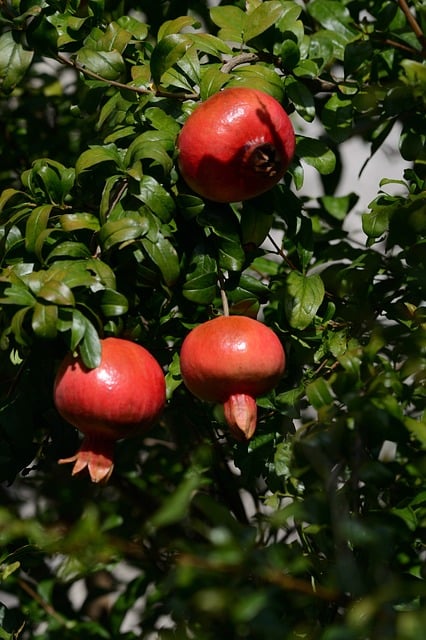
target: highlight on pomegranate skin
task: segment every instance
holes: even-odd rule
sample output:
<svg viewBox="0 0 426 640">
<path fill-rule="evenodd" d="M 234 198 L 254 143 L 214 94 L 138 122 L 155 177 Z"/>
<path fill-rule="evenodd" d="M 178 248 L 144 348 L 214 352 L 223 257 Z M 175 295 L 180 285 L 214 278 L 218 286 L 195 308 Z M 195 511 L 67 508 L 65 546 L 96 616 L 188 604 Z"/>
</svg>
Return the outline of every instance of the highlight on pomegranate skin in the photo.
<svg viewBox="0 0 426 640">
<path fill-rule="evenodd" d="M 166 390 L 164 374 L 157 360 L 142 346 L 124 339 L 111 337 L 101 340 L 102 352 L 100 366 L 89 370 L 84 364 L 80 356 L 75 357 L 72 353 L 67 354 L 60 365 L 55 378 L 53 395 L 56 408 L 64 419 L 84 434 L 83 442 L 78 452 L 70 458 L 59 460 L 59 463 L 74 463 L 73 475 L 87 468 L 93 482 L 107 481 L 113 470 L 114 445 L 117 440 L 143 434 L 158 420 L 166 402 Z"/>
<path fill-rule="evenodd" d="M 185 338 L 181 348 L 180 357 L 181 375 L 186 386 L 198 399 L 223 405 L 225 418 L 231 433 L 238 440 L 245 441 L 250 439 L 255 432 L 257 421 L 257 407 L 255 398 L 272 390 L 278 383 L 285 369 L 285 352 L 277 335 L 268 327 L 259 321 L 245 316 L 220 316 L 196 326 Z"/>
<path fill-rule="evenodd" d="M 289 167 L 295 153 L 295 134 L 290 118 L 277 100 L 264 92 L 252 88 L 237 87 L 223 89 L 196 107 L 183 126 L 177 140 L 178 164 L 182 177 L 191 189 L 199 195 L 216 202 L 235 202 L 249 199 L 267 191 L 280 181 Z"/>
</svg>

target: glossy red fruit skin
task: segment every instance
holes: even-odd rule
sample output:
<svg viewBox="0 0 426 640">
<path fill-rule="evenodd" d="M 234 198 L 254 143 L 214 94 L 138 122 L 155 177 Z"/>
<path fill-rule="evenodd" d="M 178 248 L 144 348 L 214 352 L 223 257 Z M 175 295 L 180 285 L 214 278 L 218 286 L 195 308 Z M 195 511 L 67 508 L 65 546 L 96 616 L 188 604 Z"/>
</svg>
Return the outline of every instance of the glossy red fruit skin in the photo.
<svg viewBox="0 0 426 640">
<path fill-rule="evenodd" d="M 205 401 L 224 404 L 225 416 L 234 436 L 238 439 L 248 439 L 253 434 L 256 424 L 256 408 L 253 398 L 268 392 L 276 386 L 285 369 L 285 352 L 277 335 L 268 327 L 255 319 L 243 316 L 220 316 L 195 327 L 185 338 L 180 353 L 180 364 L 183 381 L 189 390 L 196 396 Z"/>
<path fill-rule="evenodd" d="M 177 140 L 179 170 L 186 183 L 197 193 L 207 199 L 218 202 L 236 202 L 252 198 L 270 189 L 282 178 L 291 162 L 295 151 L 295 136 L 292 124 L 287 114 L 279 102 L 269 95 L 256 89 L 238 87 L 225 89 L 215 94 L 196 107 L 183 126 Z"/>
<path fill-rule="evenodd" d="M 92 480 L 99 481 L 108 478 L 112 470 L 112 452 L 113 444 L 116 440 L 142 434 L 158 419 L 165 405 L 166 399 L 165 380 L 163 372 L 157 361 L 145 348 L 130 341 L 118 338 L 111 337 L 101 340 L 102 352 L 100 365 L 93 369 L 86 368 L 80 357 L 75 357 L 69 352 L 60 365 L 54 381 L 54 403 L 61 416 L 85 435 L 80 452 L 68 461 L 75 461 L 74 474 L 88 466 Z"/>
</svg>

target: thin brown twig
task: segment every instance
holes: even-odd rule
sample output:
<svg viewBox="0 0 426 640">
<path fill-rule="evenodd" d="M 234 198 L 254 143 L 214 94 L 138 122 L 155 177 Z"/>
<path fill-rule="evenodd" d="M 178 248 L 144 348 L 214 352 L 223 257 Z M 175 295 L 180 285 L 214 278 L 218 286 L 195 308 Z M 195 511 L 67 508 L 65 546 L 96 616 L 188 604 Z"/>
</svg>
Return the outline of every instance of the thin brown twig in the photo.
<svg viewBox="0 0 426 640">
<path fill-rule="evenodd" d="M 174 98 L 180 100 L 199 99 L 198 93 L 194 92 L 173 92 L 153 87 L 149 88 L 129 85 L 118 81 L 107 79 L 83 66 L 75 61 L 59 53 L 57 56 L 58 61 L 95 80 L 97 80 L 114 87 L 134 92 L 135 93 L 143 95 L 154 95 L 158 97 Z"/>
<path fill-rule="evenodd" d="M 281 258 L 282 257 L 287 264 L 292 270 L 296 271 L 298 270 L 295 265 L 294 265 L 290 259 L 279 245 L 276 243 L 271 234 L 268 234 L 268 238 L 276 250 L 278 254 Z"/>
<path fill-rule="evenodd" d="M 67 620 L 60 614 L 56 611 L 52 605 L 51 605 L 35 591 L 27 581 L 22 578 L 18 578 L 18 583 L 22 590 L 23 590 L 36 602 L 42 607 L 47 614 L 53 618 L 63 626 L 67 625 Z"/>
<path fill-rule="evenodd" d="M 225 75 L 231 71 L 236 67 L 245 64 L 256 62 L 260 59 L 258 54 L 249 52 L 245 52 L 231 58 L 226 62 L 222 66 L 221 70 Z"/>
<path fill-rule="evenodd" d="M 408 23 L 413 31 L 422 47 L 422 51 L 425 52 L 426 50 L 426 37 L 421 28 L 415 17 L 412 13 L 406 1 L 407 0 L 398 0 L 398 4 L 405 15 Z"/>
</svg>

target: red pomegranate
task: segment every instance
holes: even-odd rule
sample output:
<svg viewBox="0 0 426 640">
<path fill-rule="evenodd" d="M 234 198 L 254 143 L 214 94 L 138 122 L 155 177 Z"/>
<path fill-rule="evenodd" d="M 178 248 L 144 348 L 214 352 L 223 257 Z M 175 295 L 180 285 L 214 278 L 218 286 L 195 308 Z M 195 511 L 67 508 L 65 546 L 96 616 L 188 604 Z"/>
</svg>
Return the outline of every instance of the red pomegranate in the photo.
<svg viewBox="0 0 426 640">
<path fill-rule="evenodd" d="M 61 416 L 85 435 L 80 449 L 72 458 L 59 460 L 60 463 L 74 462 L 73 475 L 87 467 L 93 482 L 107 481 L 113 471 L 113 453 L 115 441 L 144 433 L 158 418 L 165 405 L 166 398 L 164 374 L 160 366 L 153 356 L 143 347 L 124 339 L 109 337 L 101 341 L 102 348 L 101 363 L 97 368 L 89 369 L 84 365 L 80 357 L 74 357 L 71 353 L 66 356 L 59 367 L 54 384 L 54 403 Z"/>
<path fill-rule="evenodd" d="M 180 356 L 181 375 L 186 386 L 194 395 L 203 400 L 223 404 L 225 418 L 234 437 L 242 441 L 250 439 L 255 432 L 257 417 L 256 397 L 266 393 L 276 386 L 285 369 L 285 352 L 276 334 L 267 326 L 255 319 L 243 316 L 220 316 L 197 326 L 187 335 L 182 345 Z"/>
<path fill-rule="evenodd" d="M 249 199 L 271 189 L 283 176 L 293 157 L 295 149 L 295 135 L 291 121 L 279 102 L 269 95 L 256 89 L 239 87 L 225 89 L 215 94 L 196 107 L 183 126 L 177 141 L 179 166 L 182 177 L 195 192 L 208 199 L 219 202 L 234 202 Z"/>
</svg>

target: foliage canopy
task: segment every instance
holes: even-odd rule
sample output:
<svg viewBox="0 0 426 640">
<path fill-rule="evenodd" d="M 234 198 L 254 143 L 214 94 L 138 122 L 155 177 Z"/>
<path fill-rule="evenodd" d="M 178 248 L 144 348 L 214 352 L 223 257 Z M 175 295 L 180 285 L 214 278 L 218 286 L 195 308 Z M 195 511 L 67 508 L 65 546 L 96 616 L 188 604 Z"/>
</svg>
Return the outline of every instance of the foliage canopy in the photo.
<svg viewBox="0 0 426 640">
<path fill-rule="evenodd" d="M 425 325 L 425 187 L 426 5 L 420 0 L 310 0 L 303 3 L 283 0 L 209 1 L 8 0 L 0 3 L 0 268 L 0 479 L 3 483 L 0 513 L 0 638 L 187 638 L 361 640 L 372 638 L 419 640 L 425 629 L 426 431 L 424 407 Z M 95 486 L 55 462 L 74 453 L 79 436 L 59 418 L 52 404 L 52 380 L 59 361 L 68 350 L 79 350 L 89 367 L 100 361 L 99 337 L 118 334 L 147 346 L 167 373 L 168 406 L 161 421 L 146 438 L 118 443 L 116 470 L 107 486 Z M 257 87 L 277 98 L 295 121 L 298 153 L 283 182 L 263 196 L 241 203 L 215 205 L 188 191 L 176 167 L 176 136 L 196 104 L 227 86 Z M 229 439 L 219 410 L 195 399 L 181 384 L 178 349 L 190 328 L 221 312 L 224 294 L 232 313 L 259 317 L 278 334 L 287 351 L 287 372 L 274 392 L 259 399 L 259 425 L 248 445 Z M 396 182 L 383 178 L 362 220 L 365 244 L 354 241 L 345 221 L 358 202 L 356 174 L 352 193 L 340 194 L 342 143 L 357 135 L 377 153 L 395 127 L 400 132 L 398 154 L 411 165 Z M 305 179 L 307 165 L 319 173 L 324 194 L 314 198 Z"/>
</svg>

